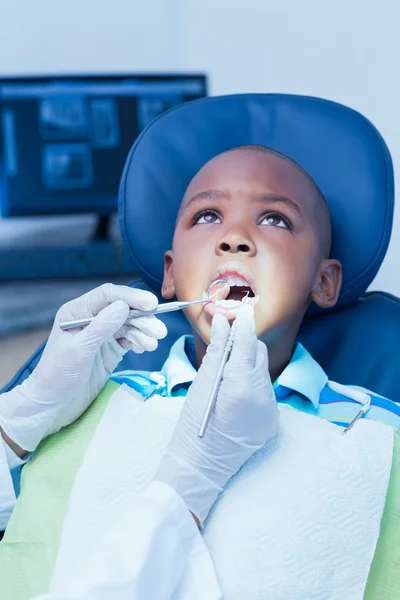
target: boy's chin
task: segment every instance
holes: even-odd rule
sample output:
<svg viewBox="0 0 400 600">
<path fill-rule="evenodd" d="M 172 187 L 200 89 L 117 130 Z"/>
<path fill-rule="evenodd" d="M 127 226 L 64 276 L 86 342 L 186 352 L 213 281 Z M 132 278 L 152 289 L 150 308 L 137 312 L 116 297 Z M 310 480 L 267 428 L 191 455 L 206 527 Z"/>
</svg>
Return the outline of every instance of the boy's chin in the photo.
<svg viewBox="0 0 400 600">
<path fill-rule="evenodd" d="M 194 335 L 201 339 L 205 343 L 203 344 L 209 345 L 211 338 L 211 331 L 212 321 L 211 317 L 203 320 L 203 318 L 201 323 L 197 322 L 196 324 L 191 323 Z M 231 326 L 234 322 L 236 318 L 237 310 L 230 318 L 226 317 L 228 320 Z"/>
</svg>

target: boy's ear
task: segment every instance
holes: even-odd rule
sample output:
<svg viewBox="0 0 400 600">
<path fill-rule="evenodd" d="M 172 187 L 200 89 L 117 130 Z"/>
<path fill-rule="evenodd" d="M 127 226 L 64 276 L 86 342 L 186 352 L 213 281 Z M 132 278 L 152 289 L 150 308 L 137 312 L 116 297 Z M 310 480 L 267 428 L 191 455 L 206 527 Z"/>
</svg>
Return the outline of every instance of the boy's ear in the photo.
<svg viewBox="0 0 400 600">
<path fill-rule="evenodd" d="M 332 308 L 336 304 L 340 291 L 342 280 L 342 267 L 340 262 L 334 259 L 326 259 L 322 263 L 318 278 L 310 294 L 310 299 L 321 308 Z"/>
<path fill-rule="evenodd" d="M 164 275 L 163 282 L 161 290 L 162 296 L 164 299 L 168 300 L 172 299 L 175 295 L 175 288 L 173 274 L 173 255 L 172 250 L 168 250 L 164 255 Z"/>
</svg>

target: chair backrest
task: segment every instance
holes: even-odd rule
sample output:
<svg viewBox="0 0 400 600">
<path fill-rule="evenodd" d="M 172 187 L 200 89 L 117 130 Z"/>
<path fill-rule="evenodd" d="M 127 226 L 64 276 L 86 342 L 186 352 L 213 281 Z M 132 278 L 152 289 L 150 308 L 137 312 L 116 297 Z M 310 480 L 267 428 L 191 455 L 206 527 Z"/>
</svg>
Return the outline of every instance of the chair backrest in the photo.
<svg viewBox="0 0 400 600">
<path fill-rule="evenodd" d="M 128 157 L 121 182 L 119 209 L 121 228 L 126 248 L 143 281 L 135 284 L 159 293 L 162 276 L 162 255 L 171 245 L 177 210 L 186 187 L 199 168 L 213 156 L 229 148 L 244 144 L 261 144 L 272 148 L 290 157 L 307 170 L 319 186 L 327 200 L 332 214 L 333 232 L 332 256 L 339 259 L 343 264 L 344 280 L 337 309 L 328 312 L 310 310 L 299 333 L 299 338 L 321 364 L 331 379 L 344 383 L 360 385 L 400 402 L 396 375 L 400 368 L 400 355 L 396 346 L 400 331 L 400 300 L 382 292 L 363 295 L 376 274 L 385 255 L 390 238 L 394 200 L 393 169 L 389 151 L 381 136 L 370 122 L 357 112 L 339 104 L 315 98 L 273 94 L 251 94 L 202 99 L 175 108 L 154 120 L 136 141 Z M 161 366 L 173 342 L 182 334 L 191 332 L 183 314 L 175 313 L 163 317 L 169 328 L 169 336 L 160 342 L 158 351 L 141 355 L 127 354 L 119 368 L 158 370 Z M 24 378 L 38 359 L 38 353 L 12 381 L 13 386 Z"/>
<path fill-rule="evenodd" d="M 243 144 L 260 144 L 274 149 L 296 161 L 312 176 L 324 195 L 330 207 L 333 230 L 332 256 L 340 260 L 343 267 L 343 283 L 337 308 L 356 300 L 364 293 L 376 274 L 385 255 L 390 238 L 394 203 L 393 168 L 389 150 L 376 128 L 359 113 L 337 103 L 310 97 L 270 94 L 247 94 L 202 99 L 179 106 L 160 116 L 147 127 L 133 146 L 127 160 L 121 182 L 119 208 L 121 229 L 127 250 L 142 278 L 155 290 L 160 290 L 163 272 L 162 254 L 171 247 L 177 212 L 186 187 L 195 174 L 209 159 L 223 151 Z"/>
</svg>

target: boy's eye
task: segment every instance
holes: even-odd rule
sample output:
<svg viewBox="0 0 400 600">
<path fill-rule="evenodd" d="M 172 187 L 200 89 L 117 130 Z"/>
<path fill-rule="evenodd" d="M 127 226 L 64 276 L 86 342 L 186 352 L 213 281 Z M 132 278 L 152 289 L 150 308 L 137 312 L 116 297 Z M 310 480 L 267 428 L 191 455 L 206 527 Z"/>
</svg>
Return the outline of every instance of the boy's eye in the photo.
<svg viewBox="0 0 400 600">
<path fill-rule="evenodd" d="M 218 214 L 212 211 L 201 211 L 203 212 L 196 214 L 192 221 L 192 224 L 213 224 L 217 222 L 217 219 L 221 222 Z"/>
<path fill-rule="evenodd" d="M 291 224 L 288 218 L 283 215 L 274 213 L 275 214 L 270 214 L 265 216 L 262 220 L 260 224 L 261 225 L 266 225 L 284 228 L 289 229 L 291 229 Z"/>
</svg>

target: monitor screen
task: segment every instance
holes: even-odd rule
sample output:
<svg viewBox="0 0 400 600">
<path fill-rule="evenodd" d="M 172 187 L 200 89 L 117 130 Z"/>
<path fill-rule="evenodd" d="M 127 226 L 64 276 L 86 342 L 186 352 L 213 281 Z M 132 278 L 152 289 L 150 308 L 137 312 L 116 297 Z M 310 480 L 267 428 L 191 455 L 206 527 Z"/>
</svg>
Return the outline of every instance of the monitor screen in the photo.
<svg viewBox="0 0 400 600">
<path fill-rule="evenodd" d="M 76 76 L 21 78 L 0 78 L 0 210 L 3 217 L 17 216 L 82 213 L 107 214 L 116 210 L 119 183 L 125 159 L 136 137 L 156 116 L 174 106 L 206 95 L 206 78 L 202 75 L 175 75 Z"/>
</svg>

